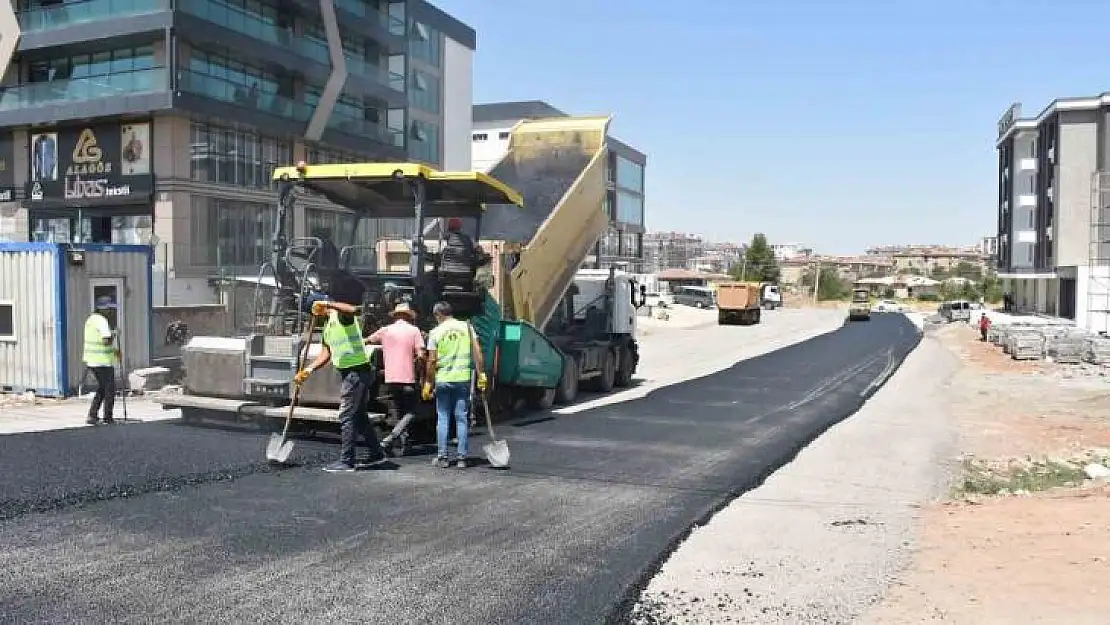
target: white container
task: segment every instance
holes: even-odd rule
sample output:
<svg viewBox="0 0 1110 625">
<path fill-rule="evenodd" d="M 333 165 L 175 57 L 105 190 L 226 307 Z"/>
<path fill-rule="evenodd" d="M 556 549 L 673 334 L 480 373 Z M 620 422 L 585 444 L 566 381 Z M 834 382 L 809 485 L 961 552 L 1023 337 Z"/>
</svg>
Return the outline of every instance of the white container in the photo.
<svg viewBox="0 0 1110 625">
<path fill-rule="evenodd" d="M 151 312 L 152 281 L 150 248 L 145 246 L 115 246 L 99 244 L 71 245 L 40 243 L 2 243 L 0 247 L 0 332 L 4 331 L 6 307 L 10 307 L 13 323 L 11 336 L 0 335 L 0 392 L 15 393 L 33 392 L 39 396 L 62 397 L 75 394 L 85 375 L 83 360 L 83 329 L 95 298 L 101 295 L 115 295 L 118 307 L 119 339 L 124 358 L 122 374 L 148 365 L 152 349 Z"/>
</svg>

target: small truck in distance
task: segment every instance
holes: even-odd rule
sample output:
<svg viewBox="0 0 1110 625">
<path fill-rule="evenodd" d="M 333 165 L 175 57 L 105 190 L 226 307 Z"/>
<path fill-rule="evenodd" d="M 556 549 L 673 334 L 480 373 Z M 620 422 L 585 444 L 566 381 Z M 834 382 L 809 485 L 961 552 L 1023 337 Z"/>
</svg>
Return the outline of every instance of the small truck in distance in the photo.
<svg viewBox="0 0 1110 625">
<path fill-rule="evenodd" d="M 760 283 L 742 282 L 724 282 L 717 285 L 718 325 L 751 325 L 760 323 L 762 297 L 762 289 Z"/>
</svg>

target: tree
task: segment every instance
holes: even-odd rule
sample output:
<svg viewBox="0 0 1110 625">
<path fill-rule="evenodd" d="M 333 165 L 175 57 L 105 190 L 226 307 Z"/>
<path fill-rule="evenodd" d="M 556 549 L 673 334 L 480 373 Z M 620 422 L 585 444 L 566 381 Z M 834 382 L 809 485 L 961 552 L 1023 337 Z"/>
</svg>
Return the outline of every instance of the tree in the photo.
<svg viewBox="0 0 1110 625">
<path fill-rule="evenodd" d="M 950 276 L 949 272 L 946 269 L 939 265 L 935 265 L 932 269 L 929 276 L 933 279 L 938 280 L 944 280 Z"/>
<path fill-rule="evenodd" d="M 974 264 L 964 261 L 960 261 L 953 269 L 951 273 L 954 276 L 976 281 L 980 280 L 983 276 L 982 268 Z"/>
<path fill-rule="evenodd" d="M 834 267 L 821 267 L 817 297 L 818 301 L 835 300 L 843 299 L 850 294 L 851 285 L 841 278 L 838 270 Z M 812 289 L 814 281 L 814 268 L 808 268 L 801 275 L 801 285 Z"/>
<path fill-rule="evenodd" d="M 773 251 L 768 244 L 765 234 L 756 233 L 747 248 L 743 261 L 738 266 L 734 266 L 730 272 L 733 278 L 740 281 L 775 282 L 779 280 L 781 272 Z"/>
</svg>

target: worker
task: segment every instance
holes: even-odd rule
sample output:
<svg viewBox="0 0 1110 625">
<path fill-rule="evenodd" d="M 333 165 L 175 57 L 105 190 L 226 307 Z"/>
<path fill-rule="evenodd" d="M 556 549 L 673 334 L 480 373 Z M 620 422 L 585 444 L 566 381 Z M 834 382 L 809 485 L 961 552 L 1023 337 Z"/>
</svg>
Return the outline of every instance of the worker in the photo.
<svg viewBox="0 0 1110 625">
<path fill-rule="evenodd" d="M 387 456 L 395 456 L 394 445 L 400 444 L 402 456 L 409 450 L 409 428 L 415 416 L 417 402 L 416 363 L 424 358 L 424 336 L 415 325 L 416 313 L 407 302 L 400 302 L 391 312 L 394 322 L 377 330 L 364 340 L 365 344 L 381 344 L 384 361 L 384 380 L 390 403 L 390 410 L 396 423 L 391 433 L 382 439 L 381 446 Z"/>
<path fill-rule="evenodd" d="M 466 291 L 473 290 L 474 279 L 478 267 L 488 263 L 490 259 L 489 255 L 476 245 L 471 237 L 462 231 L 462 221 L 458 218 L 449 218 L 447 222 L 447 233 L 442 250 L 438 255 L 437 270 L 440 285 L 444 287 L 459 287 Z"/>
<path fill-rule="evenodd" d="M 375 374 L 364 348 L 357 309 L 350 304 L 333 301 L 317 301 L 312 304 L 311 312 L 314 316 L 328 318 L 323 331 L 322 350 L 312 363 L 295 375 L 294 383 L 300 386 L 319 368 L 331 362 L 341 377 L 339 420 L 341 428 L 341 455 L 338 461 L 324 468 L 329 472 L 353 472 L 356 468 L 356 437 L 361 434 L 370 449 L 369 456 L 362 465 L 368 468 L 379 468 L 385 457 L 369 419 L 368 411 L 371 387 L 374 382 Z"/>
<path fill-rule="evenodd" d="M 981 314 L 979 321 L 979 329 L 981 337 L 981 341 L 986 342 L 991 324 L 991 320 L 984 310 Z"/>
<path fill-rule="evenodd" d="M 430 401 L 434 397 L 437 416 L 437 454 L 433 462 L 434 466 L 444 468 L 451 466 L 447 450 L 452 416 L 456 424 L 457 444 L 456 467 L 462 469 L 467 468 L 469 415 L 470 407 L 470 386 L 473 375 L 477 372 L 477 388 L 483 393 L 488 385 L 480 346 L 468 323 L 453 317 L 451 305 L 441 300 L 434 305 L 433 313 L 438 325 L 429 333 L 425 382 L 422 391 L 423 400 Z"/>
<path fill-rule="evenodd" d="M 119 350 L 113 346 L 114 334 L 106 315 L 110 311 L 116 308 L 116 303 L 111 296 L 97 297 L 94 303 L 94 310 L 87 319 L 84 328 L 84 338 L 83 359 L 85 364 L 95 377 L 97 388 L 91 403 L 86 422 L 90 425 L 95 425 L 99 422 L 98 415 L 103 404 L 103 424 L 114 424 L 113 414 L 116 390 L 116 374 L 114 366 L 121 356 Z"/>
</svg>

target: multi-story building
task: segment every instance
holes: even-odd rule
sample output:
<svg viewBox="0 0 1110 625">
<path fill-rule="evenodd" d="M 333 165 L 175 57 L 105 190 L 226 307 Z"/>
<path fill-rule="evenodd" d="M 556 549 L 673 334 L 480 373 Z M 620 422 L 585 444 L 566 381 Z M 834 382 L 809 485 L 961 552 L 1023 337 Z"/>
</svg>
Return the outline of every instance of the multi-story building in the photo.
<svg viewBox="0 0 1110 625">
<path fill-rule="evenodd" d="M 645 234 L 643 239 L 644 259 L 644 273 L 656 273 L 669 269 L 681 269 L 690 270 L 694 269 L 695 259 L 704 257 L 706 253 L 706 242 L 702 237 L 693 234 L 678 232 L 650 232 Z"/>
<path fill-rule="evenodd" d="M 998 252 L 998 236 L 985 236 L 980 239 L 980 242 L 978 248 L 981 256 L 989 260 L 993 263 L 997 256 Z"/>
<path fill-rule="evenodd" d="M 770 247 L 776 259 L 780 261 L 811 255 L 812 250 L 803 244 L 799 243 L 771 243 Z"/>
<path fill-rule="evenodd" d="M 1110 330 L 1110 184 L 1108 152 L 1110 145 L 1110 93 L 1094 97 L 1057 99 L 1034 117 L 1022 117 L 1020 104 L 1013 104 L 998 122 L 996 146 L 998 153 L 998 271 L 1017 308 L 1074 319 L 1079 326 L 1098 331 Z"/>
<path fill-rule="evenodd" d="M 604 207 L 610 219 L 610 225 L 584 263 L 587 268 L 605 268 L 615 266 L 634 272 L 644 271 L 645 179 L 646 155 L 610 135 L 606 142 L 609 150 L 607 164 L 609 187 Z M 550 117 L 564 117 L 569 115 L 543 101 L 523 101 L 481 104 L 473 106 L 472 151 L 472 168 L 478 171 L 488 171 L 499 162 L 508 150 L 509 136 L 512 127 L 522 120 Z"/>
<path fill-rule="evenodd" d="M 56 2 L 52 0 L 15 0 L 22 33 L 16 54 L 6 69 L 0 101 L 0 162 L 0 199 L 9 200 L 0 215 L 13 239 L 156 244 L 159 265 L 182 281 L 192 277 L 202 282 L 218 265 L 236 272 L 252 272 L 266 255 L 276 209 L 271 174 L 274 168 L 304 159 L 310 163 L 413 159 L 448 168 L 469 168 L 473 30 L 423 0 L 160 0 Z M 304 203 L 289 220 L 294 235 L 350 233 L 348 218 L 324 202 Z M 361 227 L 353 243 L 364 243 L 376 233 Z"/>
</svg>

